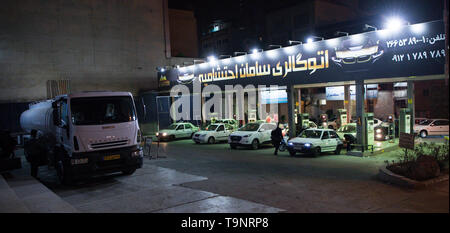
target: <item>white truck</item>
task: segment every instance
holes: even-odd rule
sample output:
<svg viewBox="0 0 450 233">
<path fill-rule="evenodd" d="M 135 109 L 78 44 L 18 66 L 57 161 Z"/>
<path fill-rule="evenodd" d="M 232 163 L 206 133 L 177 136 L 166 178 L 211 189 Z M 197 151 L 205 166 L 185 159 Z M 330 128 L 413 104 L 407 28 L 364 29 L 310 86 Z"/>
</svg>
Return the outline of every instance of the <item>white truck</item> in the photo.
<svg viewBox="0 0 450 233">
<path fill-rule="evenodd" d="M 131 174 L 137 169 L 142 167 L 143 159 L 143 153 L 140 144 L 142 138 L 132 94 L 128 92 L 83 92 L 59 96 L 53 99 L 31 104 L 29 109 L 22 113 L 20 117 L 21 127 L 26 131 L 37 130 L 39 137 L 45 137 L 48 149 L 47 153 L 50 163 L 54 165 L 60 182 L 70 182 L 78 178 L 83 178 L 117 172 L 122 172 L 126 174 Z"/>
</svg>

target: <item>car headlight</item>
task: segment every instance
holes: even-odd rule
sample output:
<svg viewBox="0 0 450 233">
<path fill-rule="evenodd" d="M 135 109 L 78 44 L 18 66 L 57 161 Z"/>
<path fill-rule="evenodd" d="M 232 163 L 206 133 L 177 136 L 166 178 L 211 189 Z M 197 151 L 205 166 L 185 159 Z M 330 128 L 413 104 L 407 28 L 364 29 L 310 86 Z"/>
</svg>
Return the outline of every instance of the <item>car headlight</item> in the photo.
<svg viewBox="0 0 450 233">
<path fill-rule="evenodd" d="M 253 134 L 249 134 L 247 135 L 242 136 L 244 137 L 248 137 L 252 135 Z"/>
<path fill-rule="evenodd" d="M 168 133 L 163 133 L 162 135 L 163 137 L 168 135 L 166 134 Z"/>
<path fill-rule="evenodd" d="M 205 137 L 207 135 L 205 134 L 201 134 L 200 137 Z"/>
<path fill-rule="evenodd" d="M 307 147 L 311 147 L 313 145 L 309 143 L 305 143 L 304 146 Z"/>
<path fill-rule="evenodd" d="M 156 132 L 156 136 L 159 136 L 159 132 Z"/>
<path fill-rule="evenodd" d="M 295 145 L 291 142 L 288 142 L 288 146 L 293 146 Z"/>
<path fill-rule="evenodd" d="M 380 129 L 376 129 L 376 133 L 381 133 L 383 131 Z"/>
<path fill-rule="evenodd" d="M 381 134 L 377 134 L 376 137 L 378 139 L 380 139 L 384 136 Z"/>
</svg>

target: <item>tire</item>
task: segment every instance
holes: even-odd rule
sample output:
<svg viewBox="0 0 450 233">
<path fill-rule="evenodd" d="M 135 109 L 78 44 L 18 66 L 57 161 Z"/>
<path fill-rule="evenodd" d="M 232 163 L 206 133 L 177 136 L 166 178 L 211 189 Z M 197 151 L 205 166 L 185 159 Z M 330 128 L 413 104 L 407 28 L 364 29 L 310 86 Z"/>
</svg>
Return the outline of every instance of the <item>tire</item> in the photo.
<svg viewBox="0 0 450 233">
<path fill-rule="evenodd" d="M 215 142 L 215 141 L 214 137 L 209 137 L 208 140 L 208 144 L 214 144 Z"/>
<path fill-rule="evenodd" d="M 316 147 L 314 150 L 313 154 L 315 157 L 320 156 L 321 152 L 321 148 L 320 147 Z"/>
<path fill-rule="evenodd" d="M 296 155 L 296 151 L 294 150 L 289 150 L 290 157 L 291 156 L 295 156 Z"/>
<path fill-rule="evenodd" d="M 133 174 L 136 170 L 136 168 L 131 168 L 133 169 L 127 169 L 122 171 L 123 174 L 125 175 L 129 175 Z"/>
<path fill-rule="evenodd" d="M 420 130 L 420 137 L 425 138 L 429 135 L 428 134 L 426 130 L 422 130 L 421 132 Z"/>
<path fill-rule="evenodd" d="M 256 139 L 254 139 L 251 144 L 251 148 L 254 150 L 258 149 L 259 147 L 259 141 Z"/>
<path fill-rule="evenodd" d="M 335 155 L 340 155 L 340 154 L 342 147 L 341 145 L 338 145 L 335 151 L 334 150 Z"/>
<path fill-rule="evenodd" d="M 282 152 L 284 152 L 286 149 L 286 145 L 285 144 L 281 144 L 279 147 L 279 151 Z"/>
<path fill-rule="evenodd" d="M 194 132 L 193 132 L 190 137 L 191 138 L 193 138 Z"/>
<path fill-rule="evenodd" d="M 174 141 L 175 140 L 175 136 L 173 135 L 172 134 L 169 138 L 170 141 Z"/>
<path fill-rule="evenodd" d="M 57 177 L 60 184 L 64 184 L 67 185 L 72 183 L 72 179 L 68 176 L 66 170 L 65 172 L 64 166 L 62 161 L 58 161 L 56 164 L 56 167 Z"/>
<path fill-rule="evenodd" d="M 232 149 L 236 149 L 238 147 L 236 145 L 232 144 L 230 144 L 230 148 Z"/>
</svg>

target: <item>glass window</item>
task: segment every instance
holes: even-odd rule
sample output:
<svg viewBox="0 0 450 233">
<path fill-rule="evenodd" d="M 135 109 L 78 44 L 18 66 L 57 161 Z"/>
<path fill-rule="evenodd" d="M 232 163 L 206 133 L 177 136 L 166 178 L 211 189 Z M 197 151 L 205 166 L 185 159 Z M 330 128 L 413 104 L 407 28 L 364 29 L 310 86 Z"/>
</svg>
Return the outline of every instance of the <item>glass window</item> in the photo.
<svg viewBox="0 0 450 233">
<path fill-rule="evenodd" d="M 299 136 L 299 137 L 304 138 L 320 138 L 322 133 L 322 131 L 316 130 L 304 130 Z"/>
<path fill-rule="evenodd" d="M 193 127 L 189 124 L 185 124 L 185 128 L 187 129 L 191 129 Z"/>
<path fill-rule="evenodd" d="M 220 125 L 217 130 L 218 131 L 224 131 L 224 126 L 222 125 Z"/>
<path fill-rule="evenodd" d="M 118 123 L 127 122 L 136 120 L 134 106 L 133 102 L 130 96 L 111 96 L 109 97 L 85 97 L 75 98 L 71 99 L 71 106 L 72 120 L 73 124 L 78 125 L 96 125 Z"/>
<path fill-rule="evenodd" d="M 248 124 L 247 124 L 243 127 L 238 130 L 240 131 L 256 131 L 258 130 L 260 125 L 257 123 L 250 123 Z"/>
<path fill-rule="evenodd" d="M 184 129 L 184 125 L 182 124 L 178 126 L 176 130 L 183 130 Z"/>
<path fill-rule="evenodd" d="M 324 131 L 322 137 L 322 139 L 329 139 L 329 135 L 327 131 Z"/>
<path fill-rule="evenodd" d="M 448 125 L 448 121 L 442 120 L 436 120 L 434 123 L 434 125 L 439 126 L 441 126 Z"/>
<path fill-rule="evenodd" d="M 332 131 L 328 131 L 328 132 L 330 136 L 330 138 L 338 138 L 338 134 L 337 136 L 336 132 Z"/>
</svg>

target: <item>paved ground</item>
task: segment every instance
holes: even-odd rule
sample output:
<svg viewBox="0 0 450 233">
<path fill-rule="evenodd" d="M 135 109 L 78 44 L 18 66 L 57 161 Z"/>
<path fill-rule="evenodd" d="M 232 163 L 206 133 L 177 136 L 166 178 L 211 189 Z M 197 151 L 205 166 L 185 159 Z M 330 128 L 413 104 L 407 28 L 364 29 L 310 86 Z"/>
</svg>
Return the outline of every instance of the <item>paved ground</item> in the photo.
<svg viewBox="0 0 450 233">
<path fill-rule="evenodd" d="M 65 207 L 67 203 L 77 212 L 278 212 L 282 211 L 295 212 L 449 212 L 449 181 L 438 184 L 427 190 L 408 190 L 380 182 L 375 177 L 385 160 L 399 159 L 400 151 L 394 151 L 371 157 L 359 157 L 327 154 L 317 158 L 301 156 L 290 157 L 286 151 L 275 157 L 271 146 L 255 151 L 247 149 L 230 150 L 228 144 L 196 145 L 190 140 L 181 140 L 167 143 L 160 143 L 159 155 L 166 158 L 153 159 L 145 158 L 144 166 L 131 176 L 117 175 L 93 179 L 74 186 L 62 186 L 57 184 L 54 170 L 50 170 L 46 167 L 41 167 L 40 174 L 43 183 L 63 201 Z M 6 179 L 19 198 L 27 195 L 28 188 L 21 186 L 27 182 L 15 183 Z M 33 204 L 29 198 L 28 209 L 32 212 L 40 212 L 37 207 L 42 206 Z M 24 168 L 18 173 L 28 174 L 28 164 L 24 162 Z M 155 143 L 150 152 L 156 153 Z M 44 212 L 52 212 L 44 208 Z"/>
<path fill-rule="evenodd" d="M 375 177 L 385 160 L 399 159 L 401 151 L 394 151 L 371 157 L 357 157 L 342 155 L 324 155 L 318 158 L 304 157 L 290 157 L 286 151 L 277 157 L 272 155 L 273 151 L 271 147 L 254 151 L 248 149 L 230 150 L 228 144 L 206 145 L 197 145 L 188 140 L 183 140 L 166 143 L 161 143 L 160 155 L 167 155 L 165 159 L 152 160 L 145 162 L 159 166 L 174 169 L 181 172 L 207 177 L 207 180 L 198 181 L 182 184 L 182 186 L 203 190 L 267 205 L 283 209 L 290 212 L 449 212 L 449 181 L 434 186 L 427 190 L 408 190 L 380 182 Z"/>
</svg>

